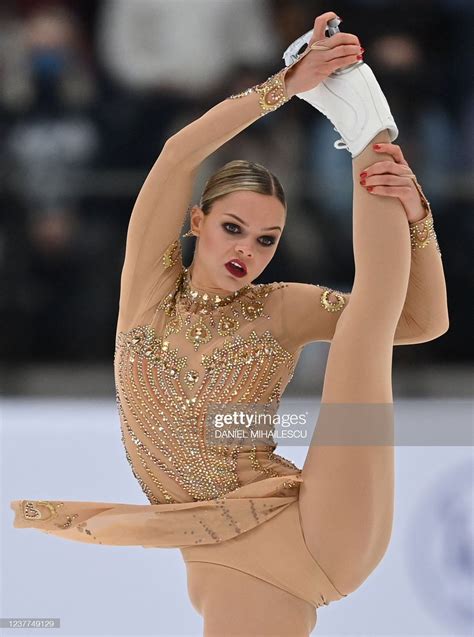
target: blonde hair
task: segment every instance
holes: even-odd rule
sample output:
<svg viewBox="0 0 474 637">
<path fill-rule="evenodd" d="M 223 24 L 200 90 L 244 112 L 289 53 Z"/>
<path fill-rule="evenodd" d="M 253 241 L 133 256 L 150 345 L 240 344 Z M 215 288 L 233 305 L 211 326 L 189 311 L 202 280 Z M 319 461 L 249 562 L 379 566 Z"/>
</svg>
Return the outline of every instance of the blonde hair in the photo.
<svg viewBox="0 0 474 637">
<path fill-rule="evenodd" d="M 200 199 L 199 206 L 205 215 L 209 214 L 215 201 L 224 196 L 238 190 L 247 190 L 262 194 L 274 196 L 282 203 L 285 209 L 285 216 L 287 206 L 284 192 L 279 179 L 262 165 L 258 163 L 245 160 L 234 160 L 227 163 L 216 171 L 207 181 Z"/>
</svg>

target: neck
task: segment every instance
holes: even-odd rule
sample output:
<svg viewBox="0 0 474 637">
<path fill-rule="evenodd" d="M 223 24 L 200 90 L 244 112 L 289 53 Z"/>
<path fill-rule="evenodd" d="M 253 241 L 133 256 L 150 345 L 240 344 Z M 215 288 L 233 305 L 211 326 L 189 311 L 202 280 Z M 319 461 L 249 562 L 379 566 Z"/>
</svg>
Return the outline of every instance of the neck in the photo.
<svg viewBox="0 0 474 637">
<path fill-rule="evenodd" d="M 240 286 L 240 288 L 231 289 L 218 287 L 207 282 L 201 277 L 194 272 L 192 263 L 187 270 L 189 286 L 192 291 L 196 291 L 200 293 L 206 293 L 223 297 L 228 296 L 247 286 Z"/>
</svg>

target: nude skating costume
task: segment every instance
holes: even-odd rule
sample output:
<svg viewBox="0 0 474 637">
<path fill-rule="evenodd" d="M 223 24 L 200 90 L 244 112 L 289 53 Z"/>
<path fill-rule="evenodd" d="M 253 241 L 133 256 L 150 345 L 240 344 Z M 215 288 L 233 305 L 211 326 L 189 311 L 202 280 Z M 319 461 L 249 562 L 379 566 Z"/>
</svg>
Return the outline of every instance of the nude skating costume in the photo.
<svg viewBox="0 0 474 637">
<path fill-rule="evenodd" d="M 221 564 L 254 575 L 317 606 L 343 597 L 306 548 L 299 516 L 298 496 L 301 480 L 301 469 L 275 453 L 276 443 L 261 447 L 206 444 L 205 433 L 206 411 L 210 403 L 256 403 L 277 409 L 304 345 L 315 340 L 331 341 L 338 319 L 350 301 L 350 294 L 311 284 L 283 282 L 245 286 L 233 294 L 217 296 L 208 290 L 193 288 L 181 257 L 180 234 L 192 192 L 196 169 L 203 159 L 261 115 L 251 101 L 226 100 L 178 133 L 173 144 L 164 149 L 141 190 L 130 221 L 122 280 L 114 362 L 117 403 L 125 452 L 132 470 L 149 502 L 143 505 L 106 502 L 84 502 L 65 500 L 12 500 L 16 528 L 34 528 L 66 539 L 97 544 L 180 548 L 185 560 Z M 430 271 L 440 253 L 429 209 L 426 218 L 409 228 L 412 238 L 412 267 L 406 303 L 397 328 L 394 344 L 422 342 L 423 331 L 445 301 L 445 290 L 430 286 Z"/>
</svg>

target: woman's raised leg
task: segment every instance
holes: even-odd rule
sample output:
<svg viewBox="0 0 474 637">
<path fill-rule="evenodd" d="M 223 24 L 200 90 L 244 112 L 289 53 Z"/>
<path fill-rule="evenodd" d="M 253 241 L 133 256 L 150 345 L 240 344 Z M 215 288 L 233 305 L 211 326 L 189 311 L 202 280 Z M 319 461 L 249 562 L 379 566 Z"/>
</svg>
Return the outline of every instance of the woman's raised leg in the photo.
<svg viewBox="0 0 474 637">
<path fill-rule="evenodd" d="M 353 239 L 355 266 L 355 279 L 349 302 L 339 318 L 329 353 L 317 426 L 303 469 L 299 504 L 303 531 L 310 552 L 342 594 L 349 594 L 364 581 L 380 561 L 388 545 L 392 529 L 394 488 L 393 406 L 391 374 L 394 334 L 405 301 L 410 270 L 411 250 L 408 222 L 401 202 L 396 198 L 370 194 L 360 183 L 359 174 L 372 163 L 383 160 L 393 161 L 389 155 L 375 153 L 371 143 L 391 141 L 386 130 L 377 135 L 361 154 L 353 159 Z"/>
</svg>

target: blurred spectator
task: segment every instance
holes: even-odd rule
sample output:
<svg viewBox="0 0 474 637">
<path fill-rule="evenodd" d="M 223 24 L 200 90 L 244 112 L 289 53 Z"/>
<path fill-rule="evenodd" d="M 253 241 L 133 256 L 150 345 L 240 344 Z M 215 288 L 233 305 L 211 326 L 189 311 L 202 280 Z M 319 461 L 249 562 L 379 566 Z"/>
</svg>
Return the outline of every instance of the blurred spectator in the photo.
<svg viewBox="0 0 474 637">
<path fill-rule="evenodd" d="M 180 128 L 226 96 L 221 92 L 224 84 L 239 65 L 247 64 L 253 68 L 278 60 L 280 47 L 273 28 L 268 1 L 241 0 L 237 3 L 230 0 L 157 0 L 105 0 L 99 13 L 96 34 L 97 53 L 101 68 L 115 84 L 115 93 L 123 92 L 118 114 L 111 113 L 115 102 L 103 116 L 109 122 L 107 142 L 109 147 L 122 146 L 122 153 L 110 153 L 125 158 L 146 169 L 150 168 L 166 139 Z"/>
<path fill-rule="evenodd" d="M 28 355 L 69 357 L 73 353 L 81 337 L 71 338 L 79 325 L 70 316 L 79 299 L 88 269 L 88 251 L 80 248 L 82 235 L 87 229 L 81 218 L 81 199 L 84 180 L 80 173 L 90 167 L 100 147 L 100 136 L 92 115 L 97 95 L 95 80 L 80 22 L 75 14 L 61 4 L 49 4 L 31 9 L 22 21 L 12 16 L 2 22 L 8 45 L 2 48 L 2 77 L 0 99 L 5 119 L 8 123 L 2 151 L 11 198 L 6 202 L 16 202 L 16 210 L 20 205 L 24 214 L 16 217 L 16 224 L 25 223 L 25 231 L 17 234 L 22 242 L 15 245 L 17 253 L 23 251 L 27 258 L 21 262 L 16 255 L 18 281 L 29 300 L 24 309 L 31 323 L 27 332 L 31 340 Z M 25 299 L 17 296 L 16 301 L 21 305 Z M 93 296 L 93 287 L 88 287 L 87 293 Z M 100 321 L 100 312 L 92 321 Z"/>
<path fill-rule="evenodd" d="M 3 27 L 5 40 L 2 49 L 2 68 L 1 99 L 7 109 L 23 113 L 35 110 L 47 113 L 51 116 L 55 116 L 60 105 L 76 108 L 87 105 L 93 99 L 95 90 L 94 80 L 90 71 L 81 35 L 80 25 L 74 14 L 59 4 L 34 9 L 23 22 L 11 18 Z"/>
<path fill-rule="evenodd" d="M 12 124 L 4 146 L 9 159 L 17 165 L 17 188 L 34 214 L 64 202 L 73 203 L 78 196 L 77 181 L 73 171 L 88 165 L 98 148 L 98 134 L 87 108 L 92 106 L 96 93 L 93 75 L 88 65 L 81 43 L 80 25 L 72 13 L 57 5 L 33 11 L 23 23 L 11 23 L 9 48 L 4 52 L 1 100 Z"/>
<path fill-rule="evenodd" d="M 258 65 L 277 60 L 281 51 L 272 26 L 268 0 L 240 0 L 236 2 L 231 0 L 141 0 L 105 0 L 98 27 L 98 54 L 111 75 L 130 89 L 144 91 L 159 89 L 163 91 L 175 91 L 193 97 L 218 89 L 231 68 L 238 63 L 245 62 Z"/>
</svg>

